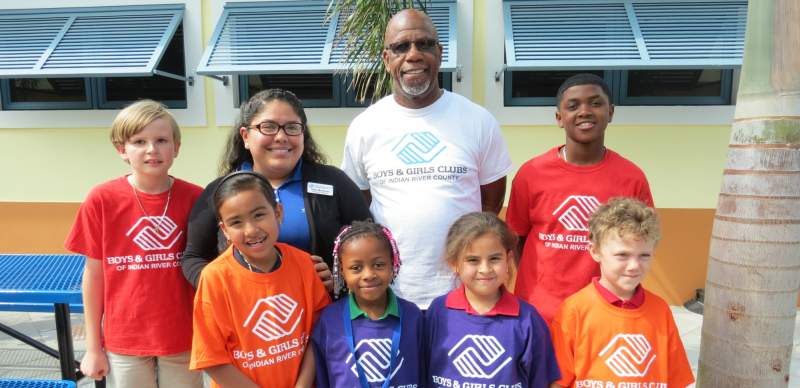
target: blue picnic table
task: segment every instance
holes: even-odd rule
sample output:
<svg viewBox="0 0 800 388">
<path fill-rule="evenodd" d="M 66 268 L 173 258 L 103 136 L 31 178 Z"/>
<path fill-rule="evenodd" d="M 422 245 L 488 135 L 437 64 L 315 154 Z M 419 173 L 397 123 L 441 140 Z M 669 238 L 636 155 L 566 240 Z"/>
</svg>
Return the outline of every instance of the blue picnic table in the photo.
<svg viewBox="0 0 800 388">
<path fill-rule="evenodd" d="M 24 254 L 0 254 L 0 310 L 11 311 L 54 311 L 58 343 L 58 351 L 0 322 L 1 331 L 41 351 L 59 359 L 62 380 L 77 381 L 82 375 L 79 370 L 79 363 L 75 362 L 71 331 L 70 314 L 70 305 L 82 312 L 81 281 L 85 259 L 82 255 Z"/>
<path fill-rule="evenodd" d="M 39 380 L 17 379 L 2 379 L 0 382 L 0 388 L 75 388 L 76 386 L 75 382 L 66 380 Z"/>
</svg>

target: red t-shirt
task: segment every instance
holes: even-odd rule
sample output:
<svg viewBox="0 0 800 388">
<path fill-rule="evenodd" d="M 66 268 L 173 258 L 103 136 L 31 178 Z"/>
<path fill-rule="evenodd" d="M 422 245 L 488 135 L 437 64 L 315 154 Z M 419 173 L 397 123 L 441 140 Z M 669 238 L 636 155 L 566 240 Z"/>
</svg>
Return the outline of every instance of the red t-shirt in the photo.
<svg viewBox="0 0 800 388">
<path fill-rule="evenodd" d="M 520 308 L 519 299 L 510 293 L 503 286 L 501 289 L 501 296 L 495 305 L 490 310 L 483 314 L 478 313 L 471 305 L 466 296 L 464 284 L 461 284 L 458 288 L 448 293 L 445 302 L 445 307 L 452 309 L 464 310 L 468 315 L 496 316 L 501 315 L 518 317 Z"/>
<path fill-rule="evenodd" d="M 578 166 L 566 163 L 558 155 L 558 146 L 534 158 L 522 165 L 513 181 L 506 217 L 506 221 L 513 231 L 526 239 L 521 258 L 515 289 L 516 295 L 534 305 L 542 316 L 549 322 L 564 299 L 589 284 L 593 276 L 599 276 L 599 267 L 587 251 L 589 217 L 599 205 L 614 197 L 626 196 L 636 198 L 652 206 L 653 201 L 645 175 L 639 168 L 613 151 L 608 150 L 602 161 L 592 166 Z"/>
<path fill-rule="evenodd" d="M 622 383 L 639 383 L 643 387 L 657 387 L 682 388 L 694 382 L 694 377 L 669 306 L 658 296 L 645 290 L 644 302 L 640 308 L 626 309 L 613 306 L 602 297 L 595 286 L 590 284 L 564 301 L 559 312 L 553 320 L 551 326 L 551 335 L 562 378 L 556 382 L 565 387 L 596 387 L 618 386 Z"/>
<path fill-rule="evenodd" d="M 138 196 L 148 216 L 142 212 L 126 176 L 99 185 L 92 190 L 80 207 L 74 224 L 64 246 L 69 250 L 102 261 L 104 285 L 103 334 L 104 346 L 107 351 L 129 355 L 166 355 L 188 351 L 191 346 L 192 310 L 193 289 L 183 276 L 180 264 L 180 257 L 185 247 L 187 222 L 191 208 L 202 191 L 200 187 L 176 178 L 170 191 L 155 195 L 138 192 Z M 162 217 L 169 195 L 170 199 L 166 214 Z"/>
<path fill-rule="evenodd" d="M 306 346 L 319 313 L 330 301 L 324 286 L 315 271 L 309 254 L 286 244 L 275 243 L 283 257 L 279 268 L 269 273 L 255 273 L 242 266 L 236 259 L 229 248 L 202 271 L 197 290 L 194 312 L 194 335 L 190 369 L 201 369 L 224 364 L 232 364 L 260 387 L 289 387 L 295 385 Z"/>
</svg>

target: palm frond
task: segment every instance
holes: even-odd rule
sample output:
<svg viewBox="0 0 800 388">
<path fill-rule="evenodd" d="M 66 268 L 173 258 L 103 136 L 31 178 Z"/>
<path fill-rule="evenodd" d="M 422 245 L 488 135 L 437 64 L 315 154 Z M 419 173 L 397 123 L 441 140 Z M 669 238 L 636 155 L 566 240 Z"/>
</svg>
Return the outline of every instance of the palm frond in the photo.
<svg viewBox="0 0 800 388">
<path fill-rule="evenodd" d="M 351 75 L 348 90 L 355 90 L 357 100 L 362 102 L 367 99 L 374 101 L 390 93 L 391 89 L 391 79 L 385 68 L 381 58 L 385 29 L 388 22 L 394 14 L 403 9 L 414 8 L 425 10 L 430 0 L 331 0 L 327 10 L 327 21 L 332 22 L 337 18 L 338 26 L 334 44 L 335 50 L 341 50 L 346 66 L 339 72 Z"/>
</svg>

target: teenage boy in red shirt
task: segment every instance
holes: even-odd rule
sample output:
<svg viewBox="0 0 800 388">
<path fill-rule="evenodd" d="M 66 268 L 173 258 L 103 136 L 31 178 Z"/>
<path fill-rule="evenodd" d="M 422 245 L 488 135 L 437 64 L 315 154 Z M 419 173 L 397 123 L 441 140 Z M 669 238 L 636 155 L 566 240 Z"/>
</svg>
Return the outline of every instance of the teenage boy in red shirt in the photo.
<svg viewBox="0 0 800 388">
<path fill-rule="evenodd" d="M 645 174 L 634 164 L 604 146 L 604 136 L 607 125 L 613 119 L 614 107 L 610 102 L 610 90 L 601 77 L 591 74 L 579 74 L 567 79 L 560 87 L 557 94 L 556 122 L 566 132 L 566 143 L 553 148 L 523 164 L 513 180 L 506 219 L 512 230 L 520 236 L 521 256 L 515 290 L 517 296 L 534 305 L 546 321 L 550 322 L 562 301 L 591 282 L 592 277 L 599 275 L 599 268 L 588 253 L 588 219 L 595 209 L 612 197 L 625 196 L 634 197 L 653 207 L 652 197 Z"/>
<path fill-rule="evenodd" d="M 623 382 L 642 387 L 685 387 L 695 380 L 669 306 L 658 296 L 644 289 L 640 283 L 649 270 L 653 257 L 653 251 L 660 234 L 658 221 L 654 210 L 638 200 L 627 198 L 615 198 L 599 208 L 592 216 L 589 223 L 591 241 L 589 250 L 594 260 L 599 263 L 601 275 L 580 291 L 566 299 L 551 325 L 551 335 L 562 378 L 555 383 L 556 387 L 590 387 L 622 386 Z"/>
</svg>

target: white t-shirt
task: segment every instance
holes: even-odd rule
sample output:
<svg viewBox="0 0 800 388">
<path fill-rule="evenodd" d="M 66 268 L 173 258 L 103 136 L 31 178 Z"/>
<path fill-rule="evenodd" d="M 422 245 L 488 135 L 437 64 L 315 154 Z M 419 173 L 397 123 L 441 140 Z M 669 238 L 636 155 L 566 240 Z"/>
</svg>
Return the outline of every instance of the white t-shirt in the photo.
<svg viewBox="0 0 800 388">
<path fill-rule="evenodd" d="M 348 130 L 345 145 L 342 168 L 361 190 L 370 190 L 372 198 L 370 209 L 376 221 L 388 227 L 396 239 L 403 264 L 394 285 L 398 296 L 413 302 L 422 308 L 426 308 L 434 297 L 447 293 L 455 285 L 453 273 L 447 266 L 443 255 L 447 231 L 453 222 L 463 214 L 481 210 L 480 186 L 494 182 L 507 175 L 512 166 L 498 123 L 490 113 L 462 96 L 445 91 L 442 96 L 431 105 L 420 109 L 411 109 L 400 106 L 391 95 L 380 100 L 355 118 Z"/>
</svg>

